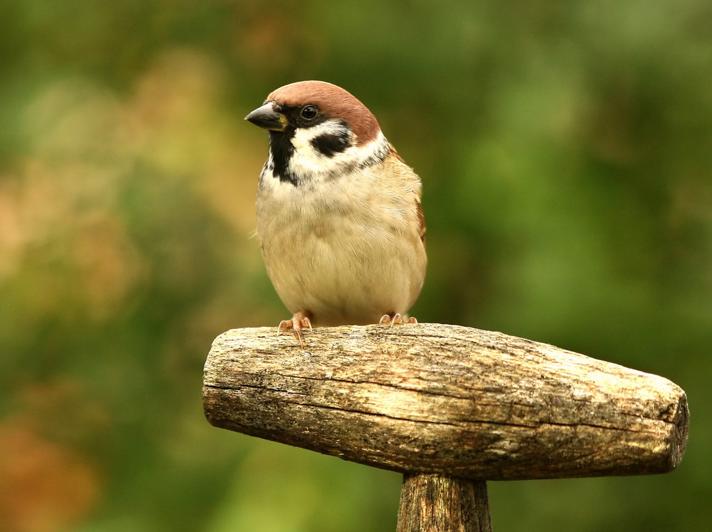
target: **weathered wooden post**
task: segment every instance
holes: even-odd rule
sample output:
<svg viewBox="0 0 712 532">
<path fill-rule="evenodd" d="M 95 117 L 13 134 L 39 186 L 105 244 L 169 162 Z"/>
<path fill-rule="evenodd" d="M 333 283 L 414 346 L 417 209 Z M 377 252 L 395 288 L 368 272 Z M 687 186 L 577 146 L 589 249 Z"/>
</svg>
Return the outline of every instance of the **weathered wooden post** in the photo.
<svg viewBox="0 0 712 532">
<path fill-rule="evenodd" d="M 671 471 L 681 462 L 687 440 L 688 412 L 685 392 L 669 380 L 543 344 L 499 333 L 451 325 L 421 324 L 398 327 L 360 326 L 316 329 L 307 335 L 304 349 L 289 335 L 278 335 L 273 328 L 237 329 L 221 334 L 214 342 L 205 365 L 203 396 L 206 418 L 216 426 L 322 452 L 361 463 L 404 473 L 397 532 L 434 531 L 491 531 L 485 480 L 530 479 L 659 473 Z"/>
</svg>

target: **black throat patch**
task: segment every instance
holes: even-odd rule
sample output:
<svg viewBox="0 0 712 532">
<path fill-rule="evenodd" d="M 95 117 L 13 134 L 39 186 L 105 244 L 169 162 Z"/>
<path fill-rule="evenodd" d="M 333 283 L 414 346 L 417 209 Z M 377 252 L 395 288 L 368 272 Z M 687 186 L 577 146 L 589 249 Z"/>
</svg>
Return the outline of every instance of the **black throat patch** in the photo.
<svg viewBox="0 0 712 532">
<path fill-rule="evenodd" d="M 291 142 L 296 130 L 291 126 L 282 131 L 270 131 L 270 150 L 272 155 L 273 167 L 272 171 L 275 177 L 278 177 L 280 181 L 289 182 L 296 187 L 298 183 L 297 177 L 293 173 L 289 171 L 289 162 L 294 152 L 294 148 Z"/>
</svg>

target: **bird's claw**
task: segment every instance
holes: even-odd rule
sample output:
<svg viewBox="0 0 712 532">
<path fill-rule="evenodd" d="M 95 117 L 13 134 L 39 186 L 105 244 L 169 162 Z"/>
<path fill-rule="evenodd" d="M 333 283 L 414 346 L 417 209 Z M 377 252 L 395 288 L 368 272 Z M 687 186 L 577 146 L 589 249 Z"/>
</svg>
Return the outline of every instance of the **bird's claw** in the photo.
<svg viewBox="0 0 712 532">
<path fill-rule="evenodd" d="M 381 317 L 379 321 L 379 325 L 387 325 L 391 328 L 393 325 L 412 324 L 417 324 L 418 322 L 415 317 L 404 317 L 399 313 L 394 313 L 393 315 L 389 314 L 385 314 Z"/>
<path fill-rule="evenodd" d="M 301 347 L 304 347 L 304 343 L 302 330 L 307 328 L 312 331 L 312 325 L 309 317 L 304 312 L 298 312 L 293 315 L 292 319 L 281 321 L 278 326 L 278 333 L 286 332 L 291 330 L 299 342 Z"/>
</svg>

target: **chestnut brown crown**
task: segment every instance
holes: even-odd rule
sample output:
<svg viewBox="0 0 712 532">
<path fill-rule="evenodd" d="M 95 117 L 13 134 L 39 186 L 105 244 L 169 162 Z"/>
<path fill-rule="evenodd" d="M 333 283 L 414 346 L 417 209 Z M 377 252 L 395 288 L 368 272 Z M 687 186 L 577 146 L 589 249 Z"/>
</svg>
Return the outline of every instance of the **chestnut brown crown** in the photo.
<svg viewBox="0 0 712 532">
<path fill-rule="evenodd" d="M 362 145 L 376 138 L 380 130 L 378 121 L 368 108 L 360 100 L 344 89 L 331 83 L 313 80 L 296 82 L 282 86 L 268 95 L 266 101 L 275 103 L 281 106 L 300 107 L 307 105 L 317 106 L 320 112 L 330 119 L 340 119 L 344 121 L 356 137 L 358 145 Z"/>
</svg>

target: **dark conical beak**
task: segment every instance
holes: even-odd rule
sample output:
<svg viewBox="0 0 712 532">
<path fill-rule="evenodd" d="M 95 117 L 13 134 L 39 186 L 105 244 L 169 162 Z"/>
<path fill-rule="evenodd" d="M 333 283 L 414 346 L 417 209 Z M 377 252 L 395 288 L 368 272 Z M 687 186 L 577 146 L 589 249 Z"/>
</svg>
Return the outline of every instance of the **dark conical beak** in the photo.
<svg viewBox="0 0 712 532">
<path fill-rule="evenodd" d="M 269 102 L 265 104 L 249 113 L 244 119 L 260 127 L 274 131 L 282 131 L 287 127 L 288 121 L 286 116 L 279 111 L 279 107 L 273 102 Z"/>
</svg>

